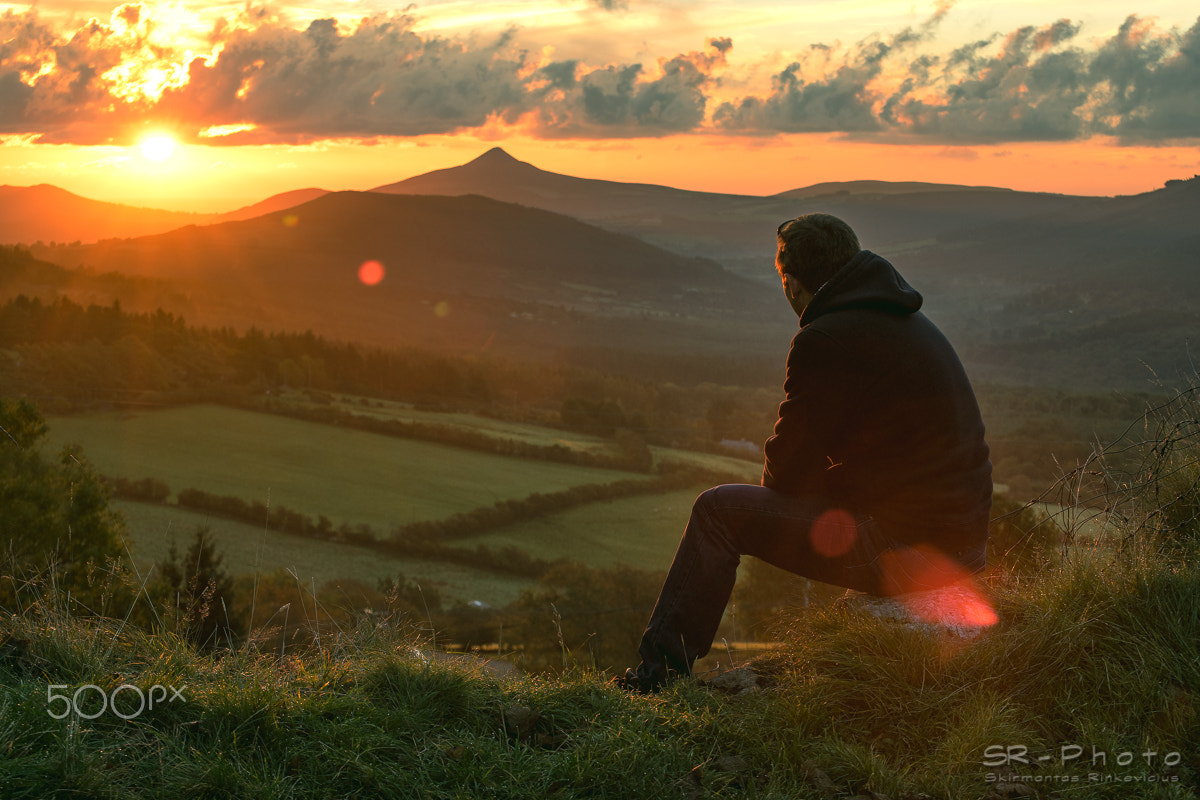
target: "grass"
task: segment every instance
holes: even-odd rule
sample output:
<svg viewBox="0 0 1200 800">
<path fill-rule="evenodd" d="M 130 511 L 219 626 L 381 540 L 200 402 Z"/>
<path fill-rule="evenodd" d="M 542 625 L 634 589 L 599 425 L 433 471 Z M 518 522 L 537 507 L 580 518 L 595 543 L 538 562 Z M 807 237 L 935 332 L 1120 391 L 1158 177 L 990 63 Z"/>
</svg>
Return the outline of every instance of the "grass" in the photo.
<svg viewBox="0 0 1200 800">
<path fill-rule="evenodd" d="M 167 560 L 170 543 L 174 539 L 180 552 L 185 552 L 197 527 L 208 527 L 229 574 L 266 573 L 282 567 L 294 572 L 302 584 L 352 577 L 372 585 L 376 580 L 401 574 L 408 578 L 418 578 L 424 586 L 435 586 L 447 602 L 480 600 L 497 607 L 516 599 L 522 589 L 534 587 L 535 581 L 428 559 L 392 557 L 362 547 L 282 534 L 239 522 L 208 516 L 181 508 L 125 501 L 112 504 L 125 516 L 132 552 L 143 574 L 150 563 Z"/>
<path fill-rule="evenodd" d="M 664 570 L 669 566 L 698 491 L 686 490 L 663 494 L 633 497 L 578 507 L 537 519 L 508 525 L 486 534 L 459 540 L 461 546 L 473 546 L 480 543 L 495 547 L 514 546 L 547 559 L 566 557 L 592 567 L 608 567 L 621 562 L 644 569 Z"/>
<path fill-rule="evenodd" d="M 859 604 L 841 603 L 796 612 L 780 629 L 778 649 L 753 663 L 763 687 L 746 695 L 728 695 L 688 679 L 650 697 L 624 694 L 593 670 L 500 679 L 475 662 L 434 658 L 411 620 L 372 618 L 355 628 L 322 635 L 312 647 L 265 654 L 245 646 L 216 655 L 197 653 L 169 633 L 151 634 L 110 621 L 72 617 L 62 594 L 46 586 L 38 602 L 0 617 L 0 781 L 6 797 L 177 798 L 641 798 L 871 798 L 986 800 L 1026 795 L 1092 798 L 1196 798 L 1200 791 L 1200 516 L 1194 514 L 1195 480 L 1162 506 L 1161 480 L 1199 474 L 1187 458 L 1142 487 L 1137 497 L 1160 504 L 1126 516 L 1129 533 L 1121 549 L 1076 548 L 1030 572 L 990 575 L 981 585 L 999 620 L 971 639 L 875 617 Z M 68 694 L 93 685 L 108 693 L 122 685 L 180 687 L 186 699 L 125 720 L 115 715 L 49 717 L 50 692 Z"/>
<path fill-rule="evenodd" d="M 332 401 L 333 407 L 339 410 L 378 419 L 441 425 L 471 430 L 497 438 L 512 439 L 538 445 L 561 445 L 577 451 L 592 452 L 606 452 L 611 450 L 611 440 L 596 436 L 531 424 L 501 420 L 462 412 L 442 412 L 416 408 L 413 404 L 396 401 L 371 399 L 337 394 Z M 289 402 L 310 408 L 320 408 L 322 404 L 305 401 L 300 395 L 289 395 L 284 398 Z"/>
<path fill-rule="evenodd" d="M 223 407 L 197 406 L 145 412 L 112 412 L 75 417 L 50 417 L 49 447 L 55 450 L 67 443 L 78 443 L 101 474 L 128 478 L 157 477 L 175 490 L 190 488 L 283 506 L 313 516 L 324 514 L 335 522 L 365 523 L 385 532 L 395 524 L 440 519 L 505 499 L 523 498 L 534 492 L 551 492 L 585 484 L 643 477 L 633 473 L 503 457 L 435 444 L 394 438 Z"/>
<path fill-rule="evenodd" d="M 358 397 L 337 395 L 331 403 L 338 410 L 369 417 L 423 423 L 464 429 L 501 439 L 511 439 L 541 446 L 559 445 L 579 452 L 610 453 L 614 450 L 612 439 L 527 423 L 507 421 L 460 412 L 443 412 L 418 409 L 410 404 L 396 401 L 368 400 Z M 750 462 L 736 457 L 664 447 L 652 446 L 651 451 L 657 463 L 666 461 L 686 464 L 716 472 L 744 475 L 747 481 L 756 482 L 761 475 L 762 465 L 758 461 Z M 320 408 L 321 404 L 305 400 L 299 395 L 288 395 L 285 400 L 306 408 Z"/>
<path fill-rule="evenodd" d="M 51 597 L 0 624 L 0 778 L 8 797 L 500 798 L 775 797 L 995 798 L 999 787 L 1027 783 L 1039 793 L 1083 798 L 1186 798 L 1198 796 L 1200 679 L 1200 567 L 1146 559 L 1071 562 L 1035 578 L 999 579 L 989 589 L 1001 622 L 969 642 L 881 620 L 850 604 L 825 608 L 793 619 L 781 650 L 755 664 L 769 685 L 748 695 L 730 696 L 686 680 L 652 697 L 631 696 L 608 686 L 597 672 L 498 679 L 471 662 L 445 662 L 425 656 L 420 638 L 402 620 L 363 626 L 324 639 L 320 649 L 265 655 L 242 649 L 217 657 L 199 654 L 168 634 L 153 636 L 112 623 L 73 619 Z M 127 721 L 108 713 L 91 720 L 49 718 L 47 686 L 67 694 L 90 684 L 109 692 L 119 684 L 181 687 L 186 702 L 165 704 Z M 1020 753 L 1026 747 L 1028 763 L 995 764 L 997 753 Z M 1081 747 L 1088 757 L 1063 763 L 1064 748 Z M 1090 764 L 1093 749 L 1107 753 L 1105 764 Z M 1159 760 L 1146 767 L 1148 750 Z"/>
<path fill-rule="evenodd" d="M 323 513 L 337 522 L 367 523 L 384 532 L 395 522 L 444 517 L 504 498 L 639 475 L 502 457 L 221 407 L 199 406 L 138 413 L 122 412 L 51 418 L 51 448 L 78 441 L 102 474 L 127 477 L 158 477 L 174 489 L 193 488 L 265 502 L 310 514 Z M 209 526 L 231 574 L 291 567 L 303 580 L 353 577 L 368 581 L 401 573 L 436 585 L 446 598 L 505 605 L 534 582 L 432 560 L 383 557 L 361 548 L 283 535 L 178 508 L 121 501 L 138 563 L 164 559 L 173 535 L 183 545 L 198 525 Z M 686 491 L 587 505 L 461 541 L 462 545 L 514 546 L 547 559 L 567 557 L 590 566 L 608 566 L 622 562 L 648 569 L 664 569 L 670 562 L 696 492 Z M 492 420 L 467 414 L 417 410 L 406 404 L 376 402 L 364 412 L 387 417 L 471 428 L 500 437 L 521 438 L 537 444 L 561 444 L 581 449 L 604 449 L 606 440 L 525 424 Z M 724 456 L 654 448 L 656 459 L 690 463 L 703 468 L 745 474 L 747 481 L 756 479 L 760 466 Z M 347 410 L 364 413 L 361 403 L 346 401 Z"/>
</svg>

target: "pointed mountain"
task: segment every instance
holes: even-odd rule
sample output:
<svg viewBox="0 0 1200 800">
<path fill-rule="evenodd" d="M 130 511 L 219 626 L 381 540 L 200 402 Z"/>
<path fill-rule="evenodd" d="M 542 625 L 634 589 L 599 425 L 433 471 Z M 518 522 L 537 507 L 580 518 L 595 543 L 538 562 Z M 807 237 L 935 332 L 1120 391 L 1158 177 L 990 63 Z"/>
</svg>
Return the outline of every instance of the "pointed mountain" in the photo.
<svg viewBox="0 0 1200 800">
<path fill-rule="evenodd" d="M 681 190 L 653 184 L 629 183 L 575 177 L 547 171 L 515 158 L 500 147 L 494 147 L 466 164 L 437 170 L 373 189 L 378 193 L 450 195 L 479 194 L 495 199 L 563 213 L 593 222 L 644 213 L 671 213 L 677 206 L 680 211 L 694 209 L 697 203 L 717 207 L 739 196 Z"/>
<path fill-rule="evenodd" d="M 1055 213 L 1100 200 L 981 187 L 913 182 L 857 181 L 819 184 L 766 197 L 689 191 L 664 186 L 586 179 L 549 172 L 515 158 L 497 146 L 462 166 L 437 170 L 373 189 L 378 193 L 456 195 L 475 194 L 570 215 L 613 231 L 629 234 L 679 254 L 714 258 L 731 270 L 773 286 L 774 231 L 780 222 L 809 212 L 822 211 L 840 216 L 861 232 L 864 245 L 877 249 L 901 247 L 999 221 Z"/>
</svg>

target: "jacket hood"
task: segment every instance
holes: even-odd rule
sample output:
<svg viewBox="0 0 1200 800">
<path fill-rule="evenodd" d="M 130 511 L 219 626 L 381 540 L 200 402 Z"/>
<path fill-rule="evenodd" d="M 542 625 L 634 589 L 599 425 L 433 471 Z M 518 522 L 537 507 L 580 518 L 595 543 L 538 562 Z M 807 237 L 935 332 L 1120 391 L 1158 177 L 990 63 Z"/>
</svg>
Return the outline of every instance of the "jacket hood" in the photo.
<svg viewBox="0 0 1200 800">
<path fill-rule="evenodd" d="M 820 287 L 802 314 L 799 322 L 802 327 L 828 312 L 853 308 L 878 310 L 896 314 L 911 314 L 919 310 L 923 302 L 922 296 L 906 282 L 889 261 L 870 251 L 862 250 L 834 274 L 832 278 Z"/>
</svg>

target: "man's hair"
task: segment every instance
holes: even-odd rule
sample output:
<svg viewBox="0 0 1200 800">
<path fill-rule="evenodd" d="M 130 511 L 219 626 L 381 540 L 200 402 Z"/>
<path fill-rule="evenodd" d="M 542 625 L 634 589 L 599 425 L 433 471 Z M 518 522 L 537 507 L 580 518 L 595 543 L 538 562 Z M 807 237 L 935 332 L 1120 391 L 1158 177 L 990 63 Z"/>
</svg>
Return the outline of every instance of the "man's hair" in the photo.
<svg viewBox="0 0 1200 800">
<path fill-rule="evenodd" d="M 861 250 L 857 236 L 847 223 L 829 214 L 813 213 L 796 218 L 781 225 L 777 233 L 778 243 L 780 247 L 778 269 L 782 277 L 785 272 L 797 278 L 806 291 L 814 293 Z"/>
</svg>

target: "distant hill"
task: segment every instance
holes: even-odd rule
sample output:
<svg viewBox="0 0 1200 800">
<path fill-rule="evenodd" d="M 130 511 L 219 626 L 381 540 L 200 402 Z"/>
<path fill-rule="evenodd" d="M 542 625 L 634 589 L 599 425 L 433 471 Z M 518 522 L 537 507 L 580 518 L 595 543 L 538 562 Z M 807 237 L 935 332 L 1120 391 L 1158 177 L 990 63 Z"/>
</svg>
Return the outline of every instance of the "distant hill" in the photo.
<svg viewBox="0 0 1200 800">
<path fill-rule="evenodd" d="M 906 245 L 977 225 L 1098 204 L 1103 198 L 1086 198 L 999 189 L 913 182 L 854 181 L 843 183 L 823 183 L 766 197 L 687 191 L 662 186 L 584 179 L 548 172 L 516 159 L 498 147 L 461 166 L 438 170 L 373 189 L 383 193 L 458 195 L 476 194 L 567 214 L 612 230 L 634 235 L 683 255 L 703 255 L 716 259 L 734 271 L 773 284 L 774 230 L 780 222 L 814 210 L 840 215 L 860 232 L 865 246 L 876 249 Z"/>
<path fill-rule="evenodd" d="M 662 213 L 696 207 L 727 208 L 731 200 L 743 196 L 689 191 L 653 184 L 627 183 L 574 177 L 546 171 L 514 158 L 500 147 L 495 147 L 464 165 L 434 171 L 376 188 L 370 191 L 389 194 L 453 195 L 478 194 L 513 203 L 550 210 L 591 221 L 623 217 L 632 211 Z"/>
<path fill-rule="evenodd" d="M 298 205 L 327 193 L 322 189 L 302 189 L 275 195 L 258 203 L 223 214 L 197 214 L 131 206 L 88 199 L 54 186 L 44 184 L 30 187 L 0 186 L 0 244 L 71 243 L 89 243 L 112 238 L 129 238 L 165 232 L 189 225 L 205 225 L 226 221 L 247 219 Z"/>
<path fill-rule="evenodd" d="M 134 207 L 88 199 L 56 187 L 45 184 L 27 187 L 0 186 L 0 244 L 31 244 L 39 241 L 67 243 L 96 241 L 105 238 L 138 236 L 211 221 L 214 216 Z"/>
<path fill-rule="evenodd" d="M 291 208 L 310 201 L 329 193 L 328 190 L 317 188 L 305 188 L 277 194 L 257 203 L 240 208 L 234 211 L 216 215 L 214 222 L 236 221 L 250 219 L 266 214 Z"/>
<path fill-rule="evenodd" d="M 731 274 L 714 262 L 670 253 L 635 238 L 610 232 L 565 216 L 476 196 L 438 197 L 339 192 L 253 219 L 184 228 L 156 236 L 36 251 L 52 263 L 175 280 L 191 299 L 198 323 L 272 329 L 312 329 L 329 336 L 385 344 L 421 344 L 460 350 L 484 347 L 543 356 L 569 346 L 588 345 L 726 353 L 763 339 L 765 329 L 787 332 L 786 310 L 771 290 Z M 380 262 L 386 277 L 376 286 L 363 285 L 357 274 L 366 261 Z"/>
<path fill-rule="evenodd" d="M 901 182 L 893 182 L 873 180 L 859 180 L 843 182 L 825 182 L 776 194 L 772 197 L 791 199 L 805 199 L 835 195 L 880 195 L 913 194 L 925 192 L 967 191 L 986 191 L 1009 192 L 1014 191 L 1006 188 L 971 186 L 911 181 Z"/>
<path fill-rule="evenodd" d="M 684 255 L 703 255 L 746 277 L 774 287 L 774 229 L 782 221 L 814 210 L 835 214 L 853 225 L 865 246 L 889 257 L 926 297 L 926 310 L 949 334 L 976 376 L 997 381 L 1068 385 L 1083 388 L 1144 387 L 1156 377 L 1169 384 L 1192 366 L 1187 345 L 1200 329 L 1200 232 L 1193 221 L 1200 217 L 1200 179 L 1170 182 L 1165 188 L 1129 197 L 1088 197 L 916 182 L 857 181 L 819 184 L 766 197 L 691 192 L 661 187 L 572 178 L 540 170 L 495 148 L 469 163 L 380 187 L 379 192 L 477 193 L 537 207 L 550 207 Z"/>
<path fill-rule="evenodd" d="M 925 309 L 953 340 L 976 378 L 1086 388 L 1144 387 L 1156 374 L 1167 384 L 1194 366 L 1188 343 L 1200 332 L 1200 230 L 1200 179 L 1173 181 L 1156 191 L 1125 197 L 1085 197 L 928 183 L 863 181 L 819 184 L 766 197 L 684 191 L 662 186 L 582 179 L 541 170 L 495 148 L 466 164 L 421 175 L 365 193 L 322 194 L 318 188 L 287 193 L 225 216 L 237 222 L 191 226 L 168 234 L 88 247 L 34 249 L 53 262 L 186 280 L 190 319 L 215 324 L 303 327 L 364 341 L 422 343 L 455 349 L 482 347 L 542 357 L 560 347 L 622 348 L 673 353 L 768 353 L 779 349 L 779 335 L 791 324 L 778 297 L 773 230 L 782 221 L 813 210 L 836 214 L 854 225 L 865 247 L 887 255 L 926 297 Z M 357 284 L 353 271 L 367 258 L 384 263 L 388 278 L 372 290 Z M 50 187 L 32 187 L 59 200 L 32 204 L 53 217 L 66 202 Z"/>
</svg>

